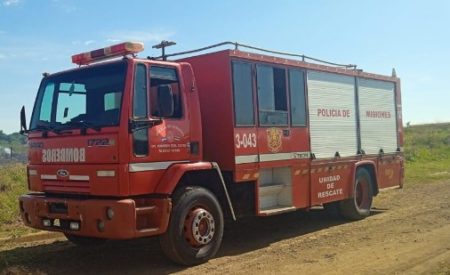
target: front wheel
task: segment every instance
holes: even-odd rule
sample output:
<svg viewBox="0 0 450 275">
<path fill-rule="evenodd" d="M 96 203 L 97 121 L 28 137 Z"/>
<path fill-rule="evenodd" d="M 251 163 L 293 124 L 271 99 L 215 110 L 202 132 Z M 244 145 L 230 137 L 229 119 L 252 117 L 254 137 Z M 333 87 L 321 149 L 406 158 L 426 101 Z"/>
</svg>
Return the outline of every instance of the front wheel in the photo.
<svg viewBox="0 0 450 275">
<path fill-rule="evenodd" d="M 363 168 L 357 170 L 355 177 L 355 182 L 353 186 L 353 194 L 352 198 L 345 200 L 340 202 L 340 214 L 345 218 L 352 220 L 360 220 L 370 215 L 373 197 L 372 184 L 372 179 L 368 171 Z"/>
<path fill-rule="evenodd" d="M 179 264 L 188 265 L 195 265 L 203 263 L 215 256 L 221 244 L 223 233 L 224 222 L 222 210 L 217 199 L 211 192 L 204 188 L 200 187 L 185 187 L 176 191 L 173 198 L 174 205 L 167 230 L 164 234 L 160 236 L 160 241 L 162 249 L 168 258 Z"/>
</svg>

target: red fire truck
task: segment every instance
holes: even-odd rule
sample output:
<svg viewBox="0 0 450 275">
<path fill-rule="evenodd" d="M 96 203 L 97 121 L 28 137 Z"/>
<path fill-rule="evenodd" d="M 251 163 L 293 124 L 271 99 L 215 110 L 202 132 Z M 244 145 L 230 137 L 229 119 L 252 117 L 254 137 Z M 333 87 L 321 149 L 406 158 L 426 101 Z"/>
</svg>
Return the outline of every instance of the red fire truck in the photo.
<svg viewBox="0 0 450 275">
<path fill-rule="evenodd" d="M 175 61 L 167 61 L 164 52 L 162 58 L 137 58 L 136 54 L 144 49 L 142 43 L 128 42 L 72 56 L 72 61 L 80 67 L 61 72 L 44 75 L 38 91 L 29 127 L 26 122 L 24 108 L 21 113 L 21 128 L 28 134 L 29 162 L 27 169 L 29 194 L 19 197 L 21 216 L 26 225 L 38 229 L 62 232 L 73 243 L 81 245 L 99 244 L 108 239 L 128 239 L 159 235 L 164 254 L 177 263 L 191 265 L 205 262 L 216 254 L 221 244 L 225 219 L 235 220 L 248 215 L 266 216 L 319 206 L 338 211 L 343 217 L 354 220 L 362 219 L 370 214 L 372 199 L 383 188 L 402 186 L 404 170 L 402 117 L 399 77 L 365 73 L 354 66 L 339 66 L 304 57 L 288 59 L 276 52 L 262 54 L 254 48 L 248 52 L 239 50 L 246 45 L 233 44 L 235 48 L 197 54 L 190 52 L 190 57 Z M 163 49 L 170 43 L 162 43 L 158 47 Z"/>
</svg>

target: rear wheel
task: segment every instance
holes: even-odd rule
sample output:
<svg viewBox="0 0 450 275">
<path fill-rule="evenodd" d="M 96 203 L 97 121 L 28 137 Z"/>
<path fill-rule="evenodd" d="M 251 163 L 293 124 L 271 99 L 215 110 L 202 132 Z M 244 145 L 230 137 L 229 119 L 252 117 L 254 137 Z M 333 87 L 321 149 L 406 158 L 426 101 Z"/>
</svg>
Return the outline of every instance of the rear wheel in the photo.
<svg viewBox="0 0 450 275">
<path fill-rule="evenodd" d="M 184 187 L 176 192 L 173 198 L 174 205 L 168 227 L 167 232 L 160 236 L 160 241 L 162 249 L 167 256 L 172 260 L 177 263 L 185 265 L 195 265 L 206 262 L 216 254 L 221 244 L 223 233 L 223 214 L 219 203 L 216 197 L 209 191 L 200 187 Z"/>
<path fill-rule="evenodd" d="M 104 239 L 91 237 L 87 237 L 75 235 L 68 233 L 64 233 L 65 237 L 71 242 L 79 246 L 94 246 L 103 244 L 108 240 Z"/>
<path fill-rule="evenodd" d="M 340 202 L 340 212 L 343 217 L 352 220 L 359 220 L 369 216 L 372 204 L 373 197 L 372 184 L 372 179 L 368 171 L 363 168 L 357 170 L 355 177 L 355 182 L 353 186 L 353 194 L 352 198 L 345 200 Z"/>
</svg>

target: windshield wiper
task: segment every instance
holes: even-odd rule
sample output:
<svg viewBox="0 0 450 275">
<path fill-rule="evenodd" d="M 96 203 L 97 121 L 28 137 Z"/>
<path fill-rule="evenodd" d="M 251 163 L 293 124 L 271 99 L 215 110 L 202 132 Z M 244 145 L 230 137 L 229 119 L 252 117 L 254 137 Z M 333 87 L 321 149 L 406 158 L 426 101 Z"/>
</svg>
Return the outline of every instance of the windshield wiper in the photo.
<svg viewBox="0 0 450 275">
<path fill-rule="evenodd" d="M 55 133 L 56 134 L 60 135 L 61 134 L 61 130 L 56 128 L 55 126 L 46 125 L 42 124 L 40 124 L 35 127 L 35 128 L 29 130 L 32 131 L 41 131 L 45 134 L 42 135 L 46 135 L 46 133 L 50 131 Z"/>
<path fill-rule="evenodd" d="M 88 129 L 92 129 L 96 131 L 96 132 L 100 132 L 101 131 L 101 127 L 92 123 L 84 121 L 69 121 L 64 124 L 70 126 L 80 127 L 83 132 L 82 133 L 82 134 L 86 134 L 86 130 Z"/>
</svg>

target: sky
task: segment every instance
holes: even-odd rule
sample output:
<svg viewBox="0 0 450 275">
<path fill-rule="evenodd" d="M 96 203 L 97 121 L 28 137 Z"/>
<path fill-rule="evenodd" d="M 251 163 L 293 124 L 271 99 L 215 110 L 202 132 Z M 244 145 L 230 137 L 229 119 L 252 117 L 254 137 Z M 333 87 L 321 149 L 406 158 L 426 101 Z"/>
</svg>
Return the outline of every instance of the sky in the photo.
<svg viewBox="0 0 450 275">
<path fill-rule="evenodd" d="M 246 0 L 209 1 L 205 0 L 100 1 L 74 0 L 0 0 L 0 130 L 6 133 L 18 132 L 19 128 L 19 112 L 22 105 L 26 106 L 28 121 L 43 72 L 51 73 L 75 67 L 71 62 L 71 55 L 104 47 L 124 41 L 143 41 L 147 48 L 139 56 L 157 56 L 160 52 L 150 47 L 162 40 L 175 40 L 178 44 L 167 49 L 168 53 L 193 49 L 224 41 L 235 41 L 263 48 L 302 54 L 339 63 L 354 64 L 368 72 L 390 75 L 393 67 L 401 79 L 404 123 L 418 124 L 450 121 L 450 1 L 378 0 L 352 0 L 347 1 L 319 0 Z"/>
</svg>

